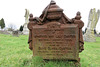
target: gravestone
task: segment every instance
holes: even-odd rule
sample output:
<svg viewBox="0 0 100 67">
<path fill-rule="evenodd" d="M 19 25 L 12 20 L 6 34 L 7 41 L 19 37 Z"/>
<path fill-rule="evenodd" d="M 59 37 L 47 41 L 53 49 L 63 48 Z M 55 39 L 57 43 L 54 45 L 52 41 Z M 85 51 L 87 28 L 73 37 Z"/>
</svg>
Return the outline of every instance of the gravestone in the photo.
<svg viewBox="0 0 100 67">
<path fill-rule="evenodd" d="M 79 20 L 81 19 L 80 12 L 77 12 L 76 17 L 72 19 L 69 19 L 63 12 L 63 8 L 62 10 L 59 6 L 58 7 L 54 1 L 51 1 L 50 3 L 44 10 L 40 17 L 34 17 L 32 16 L 34 15 L 30 14 L 29 22 L 30 21 L 28 24 L 28 29 L 30 30 L 29 34 L 29 38 L 28 43 L 29 43 L 29 47 L 33 52 L 33 56 L 40 56 L 44 58 L 42 59 L 56 59 L 63 60 L 61 59 L 67 60 L 71 60 L 79 62 L 80 61 L 79 56 L 79 52 L 82 52 L 84 50 L 83 46 L 84 44 L 82 32 L 82 28 L 84 25 L 83 21 Z"/>
<path fill-rule="evenodd" d="M 0 25 L 0 29 L 1 31 L 1 27 Z"/>
<path fill-rule="evenodd" d="M 29 21 L 28 22 L 29 16 L 29 10 L 27 9 L 25 9 L 26 13 L 25 11 L 25 17 L 24 15 L 25 19 L 25 22 L 23 26 L 23 31 L 22 31 L 24 35 L 30 34 L 29 33 L 29 29 L 28 31 L 27 25 Z"/>
<path fill-rule="evenodd" d="M 12 31 L 12 35 L 18 37 L 19 36 L 18 31 Z"/>
<path fill-rule="evenodd" d="M 0 34 L 5 34 L 9 35 L 10 33 L 6 30 L 0 30 Z"/>
<path fill-rule="evenodd" d="M 24 23 L 23 27 L 23 31 L 21 32 L 25 35 L 28 35 L 29 33 L 29 31 L 27 27 L 27 23 Z"/>
<path fill-rule="evenodd" d="M 93 9 L 91 9 L 89 15 L 87 28 L 86 33 L 84 35 L 84 41 L 91 42 L 95 42 L 96 41 L 95 34 L 94 30 L 96 30 L 96 26 L 99 19 L 100 14 L 100 10 L 97 11 L 97 13 L 95 8 Z"/>
</svg>

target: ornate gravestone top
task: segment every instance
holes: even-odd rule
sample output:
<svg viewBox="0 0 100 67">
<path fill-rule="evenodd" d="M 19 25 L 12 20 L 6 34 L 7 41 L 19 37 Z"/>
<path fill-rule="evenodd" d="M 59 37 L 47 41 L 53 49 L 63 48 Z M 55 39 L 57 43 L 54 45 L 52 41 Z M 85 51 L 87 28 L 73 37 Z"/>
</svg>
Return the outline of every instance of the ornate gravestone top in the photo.
<svg viewBox="0 0 100 67">
<path fill-rule="evenodd" d="M 44 10 L 40 17 L 34 17 L 32 16 L 34 15 L 30 14 L 29 22 L 30 21 L 28 24 L 28 29 L 30 30 L 28 44 L 29 42 L 29 47 L 33 52 L 33 56 L 40 56 L 44 58 L 42 59 L 61 59 L 74 60 L 79 61 L 79 52 L 83 52 L 81 51 L 85 49 L 83 47 L 84 43 L 82 33 L 82 28 L 84 25 L 83 21 L 79 20 L 81 19 L 80 12 L 77 12 L 76 17 L 72 19 L 69 19 L 63 12 L 63 8 L 62 10 L 59 6 L 58 7 L 54 1 L 51 1 L 50 3 Z"/>
</svg>

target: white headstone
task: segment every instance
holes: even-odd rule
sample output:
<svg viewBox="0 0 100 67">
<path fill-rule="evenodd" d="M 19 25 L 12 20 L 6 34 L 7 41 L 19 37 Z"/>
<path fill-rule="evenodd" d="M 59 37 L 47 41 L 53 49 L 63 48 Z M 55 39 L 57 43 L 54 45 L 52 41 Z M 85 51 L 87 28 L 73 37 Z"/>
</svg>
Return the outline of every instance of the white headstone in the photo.
<svg viewBox="0 0 100 67">
<path fill-rule="evenodd" d="M 1 27 L 0 25 L 0 29 L 1 31 Z"/>
<path fill-rule="evenodd" d="M 25 9 L 26 13 L 25 11 L 25 17 L 24 15 L 25 19 L 25 23 L 28 23 L 29 22 L 28 18 L 29 20 L 29 10 L 27 9 Z"/>
<path fill-rule="evenodd" d="M 23 29 L 23 34 L 25 35 L 29 34 L 29 29 L 28 31 L 27 25 L 29 21 L 28 18 L 29 20 L 29 10 L 27 9 L 25 9 L 26 13 L 25 11 L 25 17 L 24 15 L 25 19 L 25 22 L 23 26 L 24 26 Z"/>
<path fill-rule="evenodd" d="M 89 14 L 88 21 L 87 30 L 85 34 L 84 35 L 84 41 L 91 42 L 95 42 L 96 40 L 94 33 L 94 29 L 96 28 L 96 25 L 99 19 L 100 14 L 100 10 L 97 11 L 97 13 L 95 8 L 93 9 L 91 9 Z"/>
<path fill-rule="evenodd" d="M 25 35 L 29 34 L 29 31 L 27 27 L 27 23 L 25 23 L 23 29 L 23 34 Z"/>
</svg>

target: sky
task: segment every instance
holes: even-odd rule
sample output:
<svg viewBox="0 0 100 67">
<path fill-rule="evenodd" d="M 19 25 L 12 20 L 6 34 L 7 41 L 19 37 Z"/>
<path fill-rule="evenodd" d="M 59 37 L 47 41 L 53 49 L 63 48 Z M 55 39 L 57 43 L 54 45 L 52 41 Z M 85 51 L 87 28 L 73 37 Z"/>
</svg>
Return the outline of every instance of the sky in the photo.
<svg viewBox="0 0 100 67">
<path fill-rule="evenodd" d="M 19 27 L 25 23 L 25 16 L 24 18 L 25 13 L 25 9 L 28 9 L 30 13 L 32 13 L 34 17 L 39 17 L 44 9 L 50 2 L 52 0 L 0 0 L 0 19 L 3 18 L 4 18 L 6 26 L 7 27 L 9 27 L 10 24 L 13 24 L 18 30 L 19 28 Z M 84 23 L 83 31 L 87 26 L 88 22 L 88 17 L 90 9 L 96 8 L 96 10 L 100 9 L 100 4 L 99 0 L 54 0 L 58 6 L 62 8 L 64 11 L 65 15 L 69 18 L 70 18 L 70 19 L 75 17 L 77 12 L 80 11 L 81 13 L 82 18 L 81 19 Z M 96 30 L 100 32 L 100 17 L 96 27 Z"/>
</svg>

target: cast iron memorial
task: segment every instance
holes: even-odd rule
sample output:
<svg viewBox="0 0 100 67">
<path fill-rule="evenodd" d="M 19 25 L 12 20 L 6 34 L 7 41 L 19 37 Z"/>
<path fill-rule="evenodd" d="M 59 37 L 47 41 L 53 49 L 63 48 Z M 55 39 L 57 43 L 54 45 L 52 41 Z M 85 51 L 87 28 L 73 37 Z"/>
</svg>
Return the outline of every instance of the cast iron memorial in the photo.
<svg viewBox="0 0 100 67">
<path fill-rule="evenodd" d="M 82 32 L 82 28 L 84 25 L 83 21 L 79 20 L 81 19 L 80 12 L 77 12 L 76 17 L 72 19 L 69 19 L 63 12 L 63 8 L 62 10 L 59 6 L 58 7 L 54 1 L 51 1 L 50 3 L 44 10 L 40 17 L 34 17 L 32 16 L 34 15 L 30 14 L 29 22 L 30 21 L 28 24 L 28 29 L 30 30 L 29 34 L 29 38 L 28 43 L 29 43 L 29 47 L 33 52 L 33 56 L 40 56 L 44 58 L 42 59 L 57 59 L 61 60 L 63 59 L 70 60 L 74 60 L 78 62 L 79 62 L 79 52 L 83 52 L 81 51 L 84 50 L 83 46 L 84 44 Z"/>
</svg>

